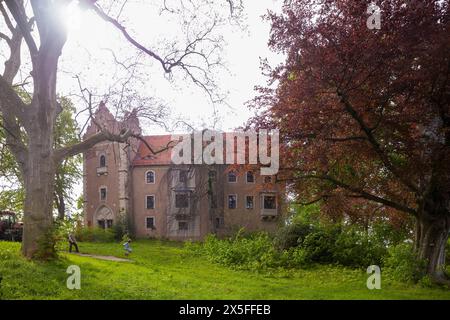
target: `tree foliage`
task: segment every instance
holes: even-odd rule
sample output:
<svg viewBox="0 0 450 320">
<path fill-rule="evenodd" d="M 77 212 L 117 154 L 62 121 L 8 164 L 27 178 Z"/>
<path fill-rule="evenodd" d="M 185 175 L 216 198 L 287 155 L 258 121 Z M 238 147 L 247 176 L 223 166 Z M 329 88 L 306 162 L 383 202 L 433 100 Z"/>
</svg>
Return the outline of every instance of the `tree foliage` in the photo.
<svg viewBox="0 0 450 320">
<path fill-rule="evenodd" d="M 347 213 L 358 219 L 362 216 L 384 216 L 401 220 L 406 214 L 417 219 L 416 247 L 421 257 L 429 261 L 428 272 L 442 275 L 443 253 L 450 228 L 450 40 L 450 12 L 449 1 L 411 1 L 389 0 L 377 2 L 381 10 L 381 29 L 371 29 L 367 27 L 369 1 L 292 0 L 286 1 L 281 14 L 270 13 L 266 16 L 272 25 L 269 45 L 274 50 L 286 55 L 286 61 L 274 69 L 265 64 L 265 71 L 270 77 L 269 87 L 259 87 L 260 95 L 252 102 L 258 113 L 253 122 L 258 127 L 267 128 L 278 127 L 284 143 L 282 152 L 284 156 L 282 178 L 292 181 L 301 201 L 306 202 L 322 201 L 325 210 L 332 214 Z"/>
<path fill-rule="evenodd" d="M 0 128 L 0 143 L 2 150 L 0 169 L 5 180 L 3 189 L 0 193 L 0 208 L 11 210 L 19 214 L 23 213 L 23 208 L 25 196 L 25 192 L 20 172 L 19 166 L 14 157 L 5 146 L 5 133 Z M 66 204 L 75 207 L 73 195 L 74 186 L 78 183 L 82 177 L 82 170 L 81 165 L 82 159 L 81 154 L 73 157 L 65 159 L 59 166 L 56 173 L 55 183 L 54 204 L 55 208 L 58 212 L 58 218 L 65 218 L 66 208 Z M 59 100 L 62 110 L 56 121 L 55 130 L 55 148 L 59 148 L 71 145 L 80 141 L 79 134 L 79 130 L 74 119 L 75 112 L 75 108 L 70 99 L 60 96 Z M 24 91 L 18 90 L 19 94 L 26 100 L 27 96 Z"/>
</svg>

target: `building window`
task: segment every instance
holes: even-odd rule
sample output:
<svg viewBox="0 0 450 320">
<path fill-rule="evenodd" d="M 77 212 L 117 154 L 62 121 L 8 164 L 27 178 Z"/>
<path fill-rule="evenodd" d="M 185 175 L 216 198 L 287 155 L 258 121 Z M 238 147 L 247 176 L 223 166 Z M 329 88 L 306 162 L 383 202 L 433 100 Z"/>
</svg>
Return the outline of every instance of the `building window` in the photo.
<svg viewBox="0 0 450 320">
<path fill-rule="evenodd" d="M 188 223 L 185 221 L 179 221 L 178 224 L 178 229 L 181 230 L 188 230 Z"/>
<path fill-rule="evenodd" d="M 246 182 L 249 183 L 254 183 L 255 181 L 254 173 L 251 171 L 247 171 L 246 174 Z"/>
<path fill-rule="evenodd" d="M 189 199 L 187 194 L 185 193 L 179 193 L 175 195 L 175 207 L 178 208 L 188 208 L 189 206 Z"/>
<path fill-rule="evenodd" d="M 155 218 L 153 217 L 146 217 L 146 228 L 149 229 L 155 229 Z"/>
<path fill-rule="evenodd" d="M 107 197 L 107 188 L 105 187 L 101 187 L 100 190 L 100 200 L 102 201 L 106 201 Z"/>
<path fill-rule="evenodd" d="M 264 195 L 263 198 L 263 209 L 267 209 L 271 210 L 276 209 L 276 196 L 272 195 Z"/>
<path fill-rule="evenodd" d="M 231 209 L 236 209 L 237 205 L 237 195 L 228 195 L 228 208 Z"/>
<path fill-rule="evenodd" d="M 154 184 L 155 182 L 155 172 L 153 171 L 147 171 L 146 174 L 146 183 L 149 184 Z"/>
<path fill-rule="evenodd" d="M 253 209 L 254 205 L 254 197 L 252 196 L 246 196 L 246 209 Z"/>
<path fill-rule="evenodd" d="M 150 195 L 146 196 L 146 208 L 149 209 L 154 209 L 155 207 L 155 196 L 153 195 Z"/>
<path fill-rule="evenodd" d="M 182 183 L 186 183 L 188 179 L 188 171 L 184 170 L 180 170 L 179 173 L 179 182 Z"/>
<path fill-rule="evenodd" d="M 220 217 L 216 217 L 215 222 L 215 228 L 217 229 L 221 228 L 222 222 L 221 224 L 221 219 Z"/>
<path fill-rule="evenodd" d="M 211 181 L 216 181 L 217 176 L 217 172 L 213 170 L 212 170 L 208 172 L 210 182 Z"/>
<path fill-rule="evenodd" d="M 99 163 L 101 168 L 102 166 L 102 168 L 106 167 L 106 157 L 105 155 L 101 155 L 100 158 Z"/>
<path fill-rule="evenodd" d="M 107 229 L 112 228 L 113 224 L 113 220 L 111 219 L 106 219 L 108 220 L 101 219 L 103 220 L 98 220 L 97 223 L 99 228 L 103 229 Z"/>
<path fill-rule="evenodd" d="M 228 182 L 231 183 L 236 183 L 237 181 L 237 176 L 235 172 L 234 171 L 230 171 L 228 174 Z"/>
<path fill-rule="evenodd" d="M 264 183 L 272 183 L 272 177 L 270 176 L 265 176 L 264 179 Z"/>
</svg>

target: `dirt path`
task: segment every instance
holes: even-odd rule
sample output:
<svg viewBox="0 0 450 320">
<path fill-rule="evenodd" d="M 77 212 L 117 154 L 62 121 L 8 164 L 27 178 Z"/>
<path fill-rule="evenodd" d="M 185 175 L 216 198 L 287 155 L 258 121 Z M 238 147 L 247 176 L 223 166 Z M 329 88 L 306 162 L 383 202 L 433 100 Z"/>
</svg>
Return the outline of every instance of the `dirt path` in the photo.
<svg viewBox="0 0 450 320">
<path fill-rule="evenodd" d="M 85 257 L 89 257 L 97 259 L 110 261 L 121 262 L 132 262 L 132 260 L 121 258 L 120 258 L 113 256 L 94 255 L 92 254 L 73 253 L 73 254 Z"/>
</svg>

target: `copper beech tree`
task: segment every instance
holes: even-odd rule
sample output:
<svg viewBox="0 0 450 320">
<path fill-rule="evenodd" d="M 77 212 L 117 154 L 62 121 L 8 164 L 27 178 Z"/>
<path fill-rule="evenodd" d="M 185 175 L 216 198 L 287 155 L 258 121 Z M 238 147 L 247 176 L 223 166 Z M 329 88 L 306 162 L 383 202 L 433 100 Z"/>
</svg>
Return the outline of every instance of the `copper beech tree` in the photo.
<svg viewBox="0 0 450 320">
<path fill-rule="evenodd" d="M 286 0 L 281 14 L 269 13 L 267 17 L 272 27 L 269 45 L 274 50 L 286 55 L 286 61 L 276 68 L 264 67 L 270 77 L 269 86 L 259 88 L 260 95 L 251 102 L 257 113 L 252 125 L 262 128 L 279 127 L 284 161 L 280 175 L 292 181 L 300 199 L 304 202 L 321 201 L 329 208 L 342 206 L 343 200 L 350 205 L 379 205 L 379 215 L 390 210 L 410 216 L 416 221 L 415 246 L 419 257 L 427 260 L 427 273 L 439 281 L 446 281 L 443 267 L 445 263 L 445 248 L 450 230 L 450 16 L 449 1 L 426 0 L 410 1 L 397 0 L 375 1 L 380 9 L 380 28 L 371 28 L 372 11 L 368 11 L 369 1 L 353 0 Z"/>
<path fill-rule="evenodd" d="M 54 148 L 55 121 L 62 108 L 57 102 L 58 63 L 67 39 L 67 29 L 64 24 L 66 8 L 75 2 L 85 10 L 90 10 L 111 26 L 111 32 L 116 32 L 121 35 L 125 46 L 142 54 L 149 60 L 161 65 L 161 72 L 168 74 L 179 72 L 188 80 L 199 86 L 211 95 L 214 89 L 210 69 L 220 63 L 220 54 L 222 35 L 216 32 L 217 26 L 238 21 L 242 7 L 240 1 L 225 0 L 214 3 L 206 0 L 190 1 L 161 1 L 161 14 L 178 14 L 188 19 L 197 19 L 186 22 L 186 30 L 192 33 L 186 35 L 186 43 L 176 43 L 167 39 L 172 51 L 159 54 L 156 50 L 144 45 L 128 30 L 119 17 L 128 1 L 62 0 L 0 0 L 1 23 L 0 28 L 0 41 L 9 47 L 9 54 L 4 61 L 5 66 L 0 77 L 0 108 L 1 124 L 6 136 L 6 144 L 18 163 L 25 187 L 24 226 L 22 253 L 31 259 L 38 251 L 41 256 L 52 255 L 51 248 L 46 243 L 46 238 L 51 229 L 53 220 L 52 211 L 56 167 L 65 159 L 80 153 L 100 142 L 107 140 L 120 142 L 124 142 L 131 137 L 141 138 L 126 128 L 119 133 L 110 132 L 99 126 L 98 133 L 79 143 L 58 149 Z M 14 88 L 16 76 L 23 66 L 24 57 L 28 58 L 31 64 L 30 76 L 31 88 L 30 92 L 31 102 L 27 103 L 20 98 Z M 115 6 L 117 14 L 111 15 L 111 6 Z M 203 13 L 203 24 L 198 20 Z M 205 15 L 205 5 L 210 7 Z M 188 8 L 193 15 L 186 14 Z"/>
</svg>

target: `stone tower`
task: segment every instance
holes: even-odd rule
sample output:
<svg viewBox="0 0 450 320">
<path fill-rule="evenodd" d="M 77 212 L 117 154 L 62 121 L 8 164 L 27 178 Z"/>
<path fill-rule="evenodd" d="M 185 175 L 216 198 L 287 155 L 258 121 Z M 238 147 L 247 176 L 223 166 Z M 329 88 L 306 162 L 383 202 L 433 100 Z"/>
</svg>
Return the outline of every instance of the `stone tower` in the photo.
<svg viewBox="0 0 450 320">
<path fill-rule="evenodd" d="M 85 225 L 90 226 L 104 228 L 110 228 L 117 221 L 129 215 L 131 207 L 130 200 L 131 185 L 130 180 L 130 165 L 138 146 L 138 141 L 135 139 L 130 139 L 129 143 L 122 143 L 106 141 L 98 144 L 83 154 L 84 159 L 83 163 L 84 171 L 84 207 Z M 98 124 L 105 128 L 111 132 L 117 134 L 124 128 L 130 129 L 135 133 L 140 134 L 141 130 L 139 126 L 139 122 L 135 111 L 130 112 L 125 114 L 123 121 L 118 121 L 111 113 L 102 101 L 94 115 L 95 122 L 92 120 L 85 133 L 84 138 L 88 137 L 99 132 Z"/>
</svg>

